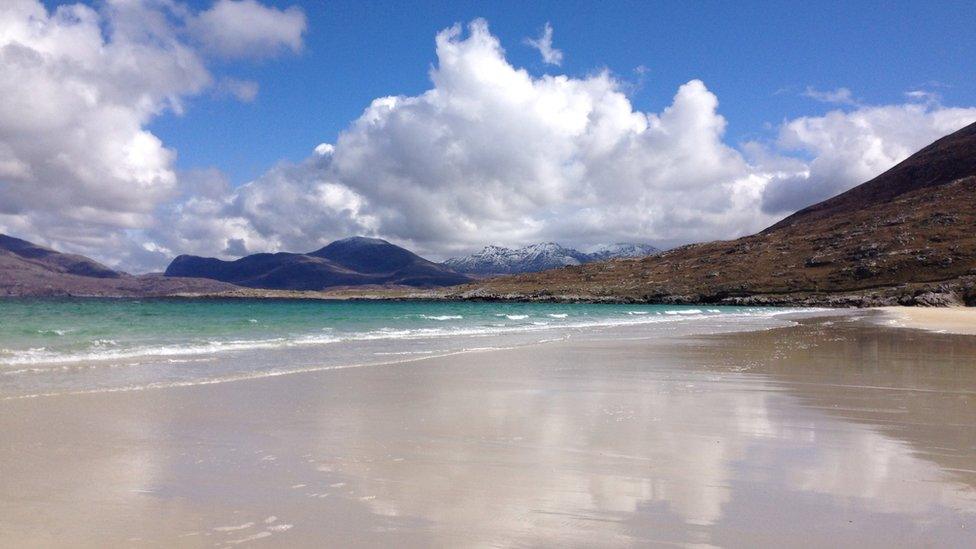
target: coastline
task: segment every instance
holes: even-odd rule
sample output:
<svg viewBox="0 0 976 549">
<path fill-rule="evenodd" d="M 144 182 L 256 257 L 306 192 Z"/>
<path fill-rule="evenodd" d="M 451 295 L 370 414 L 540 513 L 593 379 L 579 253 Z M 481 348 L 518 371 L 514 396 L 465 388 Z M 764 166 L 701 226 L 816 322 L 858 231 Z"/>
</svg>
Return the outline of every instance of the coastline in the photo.
<svg viewBox="0 0 976 549">
<path fill-rule="evenodd" d="M 0 402 L 0 465 L 0 539 L 11 545 L 86 546 L 223 546 L 254 541 L 292 546 L 339 545 L 454 546 L 575 543 L 617 546 L 648 544 L 783 545 L 796 540 L 866 546 L 918 545 L 936 539 L 948 545 L 971 543 L 976 504 L 976 338 L 878 326 L 875 311 L 824 312 L 788 327 L 716 335 L 617 339 L 590 337 L 394 364 L 266 377 L 233 383 L 114 393 L 70 395 Z M 759 512 L 768 528 L 750 528 Z"/>
<path fill-rule="evenodd" d="M 347 287 L 318 291 L 298 291 L 243 288 L 213 293 L 172 293 L 170 297 L 273 299 L 400 300 L 459 301 L 563 303 L 693 305 L 791 307 L 866 308 L 891 307 L 961 307 L 976 304 L 976 277 L 960 277 L 951 279 L 855 289 L 821 290 L 799 290 L 788 293 L 749 291 L 743 290 L 735 292 L 716 289 L 702 289 L 696 293 L 673 291 L 661 287 L 653 294 L 632 293 L 612 288 L 596 293 L 579 292 L 569 293 L 556 293 L 546 288 L 526 288 L 501 291 L 479 286 L 464 286 L 430 289 L 407 287 Z"/>
<path fill-rule="evenodd" d="M 121 279 L 125 281 L 153 281 L 154 289 L 132 287 L 122 291 L 117 288 L 102 288 L 97 291 L 73 290 L 50 285 L 36 291 L 22 288 L 0 288 L 0 298 L 131 298 L 299 300 L 376 301 L 433 301 L 456 302 L 631 304 L 668 305 L 859 308 L 900 307 L 953 307 L 976 306 L 976 276 L 970 275 L 934 280 L 886 285 L 859 285 L 855 287 L 824 288 L 797 286 L 788 289 L 752 288 L 745 284 L 731 287 L 720 279 L 709 285 L 691 287 L 662 284 L 641 289 L 635 286 L 600 286 L 584 285 L 555 287 L 519 281 L 524 275 L 511 275 L 486 279 L 481 283 L 458 286 L 429 288 L 395 285 L 336 286 L 322 290 L 283 290 L 242 287 L 207 279 L 195 279 L 149 275 Z M 549 270 L 555 276 L 569 268 Z M 627 260 L 616 260 L 608 264 L 625 264 Z M 164 289 L 175 285 L 178 289 Z"/>
</svg>

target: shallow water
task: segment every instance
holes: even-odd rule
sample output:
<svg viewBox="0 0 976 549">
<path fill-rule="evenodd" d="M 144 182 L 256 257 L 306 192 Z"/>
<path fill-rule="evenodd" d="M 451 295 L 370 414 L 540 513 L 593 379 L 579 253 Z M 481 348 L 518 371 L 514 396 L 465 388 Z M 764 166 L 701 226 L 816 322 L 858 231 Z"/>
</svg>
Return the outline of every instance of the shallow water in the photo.
<svg viewBox="0 0 976 549">
<path fill-rule="evenodd" d="M 602 329 L 639 328 L 642 337 L 680 333 L 712 333 L 783 325 L 779 317 L 799 310 L 766 308 L 575 304 L 328 301 L 305 300 L 77 299 L 18 299 L 0 301 L 0 399 L 78 392 L 127 390 L 217 382 L 303 371 L 392 362 L 482 349 L 524 345 L 575 336 Z"/>
</svg>

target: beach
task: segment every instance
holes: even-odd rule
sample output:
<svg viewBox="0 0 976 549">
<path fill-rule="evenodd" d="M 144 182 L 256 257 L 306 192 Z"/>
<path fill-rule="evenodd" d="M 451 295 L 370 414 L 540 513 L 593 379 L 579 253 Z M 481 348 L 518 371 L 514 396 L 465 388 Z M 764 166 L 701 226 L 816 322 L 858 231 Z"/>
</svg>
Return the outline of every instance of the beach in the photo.
<svg viewBox="0 0 976 549">
<path fill-rule="evenodd" d="M 976 308 L 968 307 L 884 307 L 879 309 L 884 312 L 889 325 L 940 332 L 961 334 L 976 335 Z"/>
<path fill-rule="evenodd" d="M 482 547 L 487 546 L 931 546 L 964 547 L 976 543 L 976 337 L 879 326 L 875 312 L 822 313 L 750 332 L 643 337 L 640 327 L 585 332 L 566 339 L 378 365 L 268 376 L 232 382 L 0 400 L 0 544 L 7 546 L 137 547 L 314 546 Z"/>
<path fill-rule="evenodd" d="M 0 0 L 0 549 L 487 548 L 976 548 L 976 78 L 976 2 L 765 2 L 407 2 L 260 0 Z"/>
</svg>

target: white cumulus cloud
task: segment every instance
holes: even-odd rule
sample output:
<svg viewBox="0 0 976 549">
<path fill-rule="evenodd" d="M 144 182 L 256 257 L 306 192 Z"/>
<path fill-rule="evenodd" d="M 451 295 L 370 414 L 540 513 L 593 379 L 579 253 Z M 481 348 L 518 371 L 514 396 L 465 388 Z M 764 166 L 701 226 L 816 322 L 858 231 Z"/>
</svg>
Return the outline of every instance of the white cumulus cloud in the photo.
<svg viewBox="0 0 976 549">
<path fill-rule="evenodd" d="M 976 121 L 976 108 L 948 108 L 932 102 L 925 104 L 912 103 L 883 106 L 865 106 L 849 112 L 834 110 L 822 116 L 798 118 L 784 123 L 779 132 L 778 146 L 785 151 L 800 151 L 813 158 L 802 172 L 773 179 L 764 190 L 762 208 L 769 213 L 788 213 L 828 198 L 880 174 L 936 139 Z"/>
<path fill-rule="evenodd" d="M 976 119 L 976 110 L 913 103 L 840 111 L 783 122 L 777 140 L 734 147 L 724 141 L 726 121 L 719 113 L 719 99 L 698 79 L 678 88 L 670 105 L 660 112 L 639 112 L 624 92 L 627 87 L 605 71 L 586 77 L 536 76 L 509 63 L 500 44 L 484 20 L 474 20 L 465 33 L 457 25 L 436 35 L 437 64 L 430 72 L 432 87 L 421 95 L 379 97 L 331 143 L 320 144 L 303 164 L 279 166 L 196 214 L 187 208 L 170 228 L 203 223 L 211 236 L 199 232 L 181 238 L 181 247 L 226 254 L 230 250 L 310 250 L 332 239 L 353 234 L 376 234 L 440 258 L 490 244 L 515 245 L 550 239 L 581 247 L 613 241 L 648 241 L 664 245 L 742 235 L 764 228 L 786 213 L 871 178 L 932 140 Z"/>
<path fill-rule="evenodd" d="M 121 261 L 129 249 L 144 250 L 138 233 L 157 224 L 156 209 L 179 195 L 179 176 L 173 168 L 176 153 L 146 128 L 162 112 L 185 113 L 184 100 L 214 85 L 215 77 L 207 67 L 207 54 L 186 39 L 187 25 L 199 18 L 185 4 L 169 1 L 108 0 L 95 9 L 82 3 L 63 5 L 50 11 L 38 0 L 5 0 L 0 7 L 0 230 L 113 262 Z M 252 100 L 257 90 L 256 83 L 227 79 L 219 86 L 242 100 Z M 237 37 L 239 43 L 266 47 L 267 38 L 251 36 Z M 297 42 L 291 34 L 284 39 L 290 49 Z M 291 19 L 295 10 L 284 10 Z"/>
<path fill-rule="evenodd" d="M 358 232 L 378 234 L 438 255 L 490 243 L 510 244 L 552 238 L 583 245 L 616 240 L 695 240 L 730 231 L 739 232 L 758 227 L 754 205 L 762 189 L 762 178 L 754 175 L 739 153 L 721 141 L 726 122 L 717 112 L 718 100 L 701 81 L 691 81 L 678 90 L 671 105 L 660 114 L 636 111 L 614 78 L 605 72 L 581 79 L 562 76 L 535 77 L 507 62 L 500 44 L 483 20 L 474 21 L 465 37 L 458 25 L 440 33 L 436 40 L 438 63 L 431 73 L 433 88 L 420 95 L 378 98 L 339 136 L 333 148 L 323 147 L 300 168 L 277 168 L 227 198 L 250 231 L 226 235 L 212 249 L 224 249 L 226 239 L 242 238 L 249 249 L 258 249 L 261 242 L 290 243 L 294 249 L 311 248 L 323 238 Z M 341 200 L 324 200 L 324 189 Z"/>
</svg>

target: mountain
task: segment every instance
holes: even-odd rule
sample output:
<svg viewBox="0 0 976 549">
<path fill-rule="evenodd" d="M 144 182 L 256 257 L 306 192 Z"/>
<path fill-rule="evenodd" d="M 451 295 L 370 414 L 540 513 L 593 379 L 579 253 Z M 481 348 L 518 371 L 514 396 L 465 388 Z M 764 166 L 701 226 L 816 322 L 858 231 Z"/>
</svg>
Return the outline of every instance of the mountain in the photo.
<svg viewBox="0 0 976 549">
<path fill-rule="evenodd" d="M 526 246 L 522 248 L 514 249 L 498 246 L 487 246 L 482 250 L 472 255 L 447 259 L 443 264 L 459 272 L 482 275 L 506 274 L 538 271 L 571 265 L 578 265 L 588 261 L 588 255 L 573 249 L 563 247 L 553 242 L 548 242 Z"/>
<path fill-rule="evenodd" d="M 643 258 L 660 252 L 661 250 L 653 246 L 647 244 L 633 243 L 617 243 L 601 247 L 588 254 L 589 262 L 598 261 L 604 261 L 612 259 L 637 258 Z"/>
<path fill-rule="evenodd" d="M 0 234 L 0 296 L 158 296 L 182 293 L 209 293 L 230 290 L 233 286 L 209 280 L 178 278 L 166 279 L 159 275 L 133 276 L 110 268 L 84 256 L 61 253 L 18 238 Z"/>
<path fill-rule="evenodd" d="M 448 259 L 443 264 L 458 272 L 480 275 L 491 275 L 533 272 L 615 258 L 630 257 L 641 257 L 658 252 L 657 248 L 644 244 L 615 244 L 601 248 L 591 253 L 585 253 L 550 242 L 546 242 L 515 249 L 497 246 L 487 246 L 481 251 L 471 255 Z"/>
<path fill-rule="evenodd" d="M 83 256 L 71 254 L 63 254 L 50 249 L 39 246 L 24 240 L 0 234 L 0 258 L 19 261 L 51 272 L 98 278 L 120 278 L 120 273 L 113 270 L 102 264 Z"/>
<path fill-rule="evenodd" d="M 451 297 L 553 300 L 558 299 L 691 303 L 842 305 L 929 304 L 976 304 L 976 174 L 976 123 L 934 142 L 876 178 L 828 200 L 803 209 L 759 233 L 730 241 L 718 241 L 680 247 L 640 260 L 593 263 L 542 272 L 498 278 L 458 289 Z"/>
<path fill-rule="evenodd" d="M 251 255 L 232 261 L 186 255 L 176 257 L 166 270 L 165 276 L 201 277 L 213 279 L 253 288 L 293 290 L 320 290 L 331 287 L 367 285 L 398 285 L 426 287 L 455 285 L 471 281 L 469 277 L 427 260 L 407 250 L 380 239 L 353 237 L 334 242 L 318 250 L 308 253 L 263 253 Z"/>
</svg>

